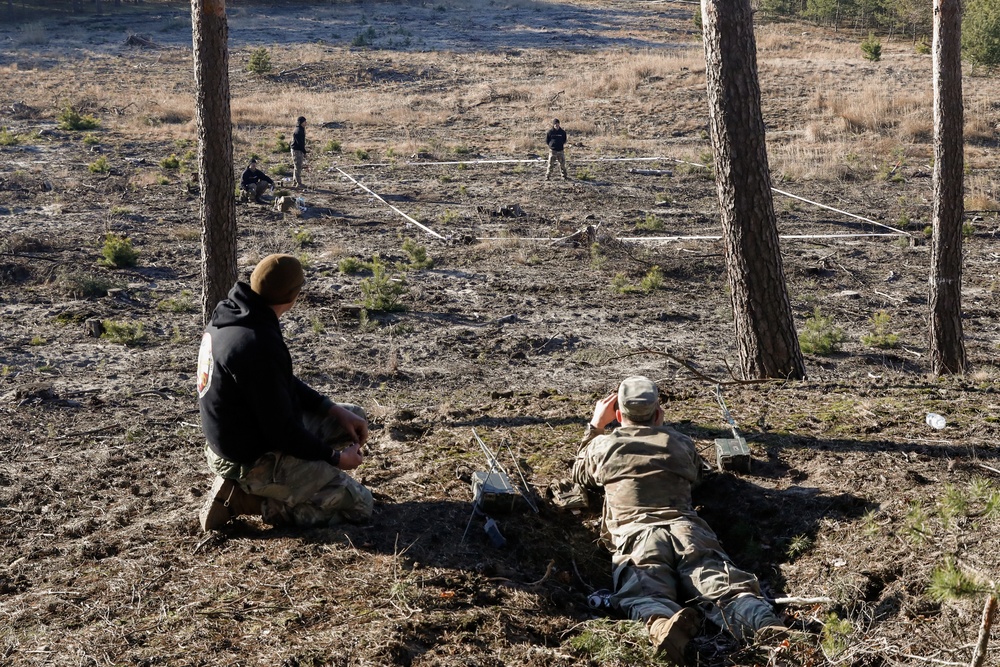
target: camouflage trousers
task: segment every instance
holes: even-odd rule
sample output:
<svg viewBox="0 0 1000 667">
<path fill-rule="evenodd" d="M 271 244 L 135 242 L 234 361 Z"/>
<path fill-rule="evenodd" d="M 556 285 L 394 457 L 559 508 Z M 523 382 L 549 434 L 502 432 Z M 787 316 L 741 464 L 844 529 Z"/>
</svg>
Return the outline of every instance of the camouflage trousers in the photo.
<svg viewBox="0 0 1000 667">
<path fill-rule="evenodd" d="M 241 465 L 221 458 L 206 445 L 206 454 L 210 469 L 220 476 L 235 480 L 246 493 L 263 498 L 262 513 L 264 522 L 276 525 L 289 524 L 304 527 L 334 525 L 345 521 L 355 523 L 364 522 L 372 516 L 373 498 L 371 492 L 347 473 L 325 461 L 304 460 L 277 452 L 270 452 L 261 457 L 252 465 Z M 326 414 L 304 416 L 305 426 L 325 442 L 339 448 L 350 444 L 337 420 Z M 349 404 L 337 405 L 365 418 L 363 407 Z"/>
<path fill-rule="evenodd" d="M 295 150 L 291 150 L 293 162 L 293 177 L 295 185 L 299 186 L 303 186 L 302 176 L 305 154 L 303 151 Z"/>
<path fill-rule="evenodd" d="M 547 164 L 546 179 L 549 179 L 554 166 L 558 163 L 560 167 L 563 178 L 568 178 L 565 157 L 565 152 L 561 150 L 559 151 L 550 150 Z"/>
<path fill-rule="evenodd" d="M 759 582 L 753 574 L 738 569 L 724 551 L 710 527 L 698 517 L 677 519 L 665 525 L 651 526 L 632 534 L 614 555 L 614 579 L 615 593 L 610 600 L 633 619 L 645 621 L 648 627 L 655 618 L 672 616 L 685 606 L 698 607 L 711 622 L 742 640 L 751 640 L 755 631 L 766 626 L 783 624 L 769 605 L 760 596 Z"/>
</svg>

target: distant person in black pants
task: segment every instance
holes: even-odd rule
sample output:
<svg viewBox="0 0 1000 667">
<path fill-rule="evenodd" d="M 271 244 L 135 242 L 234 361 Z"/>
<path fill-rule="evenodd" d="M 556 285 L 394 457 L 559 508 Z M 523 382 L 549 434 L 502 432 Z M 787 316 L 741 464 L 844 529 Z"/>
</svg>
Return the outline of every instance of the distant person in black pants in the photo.
<svg viewBox="0 0 1000 667">
<path fill-rule="evenodd" d="M 297 119 L 297 126 L 293 134 L 293 141 L 291 146 L 291 150 L 294 167 L 293 173 L 294 185 L 299 188 L 303 188 L 302 173 L 305 156 L 307 152 L 306 147 L 305 129 L 306 119 L 303 115 Z"/>
<path fill-rule="evenodd" d="M 552 124 L 552 128 L 547 132 L 546 139 L 546 143 L 550 150 L 547 167 L 546 176 L 546 180 L 550 179 L 552 169 L 557 161 L 562 171 L 563 179 L 568 179 L 564 150 L 567 139 L 567 132 L 561 128 L 559 119 L 553 119 Z"/>
</svg>

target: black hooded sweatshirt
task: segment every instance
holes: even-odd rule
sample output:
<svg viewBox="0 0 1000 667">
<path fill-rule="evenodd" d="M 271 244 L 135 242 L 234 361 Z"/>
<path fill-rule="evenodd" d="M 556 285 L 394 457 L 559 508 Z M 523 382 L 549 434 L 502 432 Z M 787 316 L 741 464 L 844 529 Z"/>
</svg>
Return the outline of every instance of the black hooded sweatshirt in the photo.
<svg viewBox="0 0 1000 667">
<path fill-rule="evenodd" d="M 334 450 L 306 429 L 303 424 L 303 412 L 325 412 L 331 405 L 330 401 L 293 375 L 291 356 L 285 344 L 276 314 L 246 283 L 238 282 L 216 307 L 203 337 L 199 357 L 198 378 L 199 402 L 203 430 L 209 445 L 216 454 L 228 460 L 243 464 L 252 464 L 265 453 L 277 451 L 306 460 L 330 460 Z"/>
</svg>

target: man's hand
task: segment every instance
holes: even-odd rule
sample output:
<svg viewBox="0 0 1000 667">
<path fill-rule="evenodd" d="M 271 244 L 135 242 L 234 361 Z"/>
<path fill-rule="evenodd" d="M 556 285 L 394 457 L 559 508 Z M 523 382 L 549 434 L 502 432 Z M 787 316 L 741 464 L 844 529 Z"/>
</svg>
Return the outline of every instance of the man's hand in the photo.
<svg viewBox="0 0 1000 667">
<path fill-rule="evenodd" d="M 338 467 L 345 471 L 352 470 L 360 466 L 363 462 L 363 455 L 361 451 L 361 444 L 355 443 L 349 447 L 341 451 Z"/>
<path fill-rule="evenodd" d="M 367 441 L 369 433 L 367 420 L 337 405 L 333 405 L 330 409 L 329 414 L 336 418 L 341 425 L 344 431 L 345 438 L 359 445 L 364 445 Z"/>
<path fill-rule="evenodd" d="M 617 392 L 615 392 L 597 401 L 590 424 L 596 428 L 603 429 L 609 424 L 616 419 L 617 397 Z"/>
</svg>

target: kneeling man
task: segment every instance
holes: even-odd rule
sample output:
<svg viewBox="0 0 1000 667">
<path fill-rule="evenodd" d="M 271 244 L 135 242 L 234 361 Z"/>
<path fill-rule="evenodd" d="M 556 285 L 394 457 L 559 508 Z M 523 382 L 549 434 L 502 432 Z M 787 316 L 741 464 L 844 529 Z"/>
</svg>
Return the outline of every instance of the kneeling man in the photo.
<svg viewBox="0 0 1000 667">
<path fill-rule="evenodd" d="M 307 527 L 367 520 L 374 509 L 371 492 L 345 472 L 358 467 L 363 461 L 362 448 L 368 437 L 368 422 L 361 406 L 334 403 L 293 375 L 292 362 L 279 325 L 279 318 L 293 307 L 305 280 L 300 262 L 291 255 L 269 255 L 256 266 L 249 283 L 237 282 L 213 313 L 201 343 L 198 365 L 199 403 L 209 468 L 217 477 L 200 516 L 202 528 L 206 531 L 221 527 L 240 514 L 261 515 L 266 523 Z"/>
</svg>

